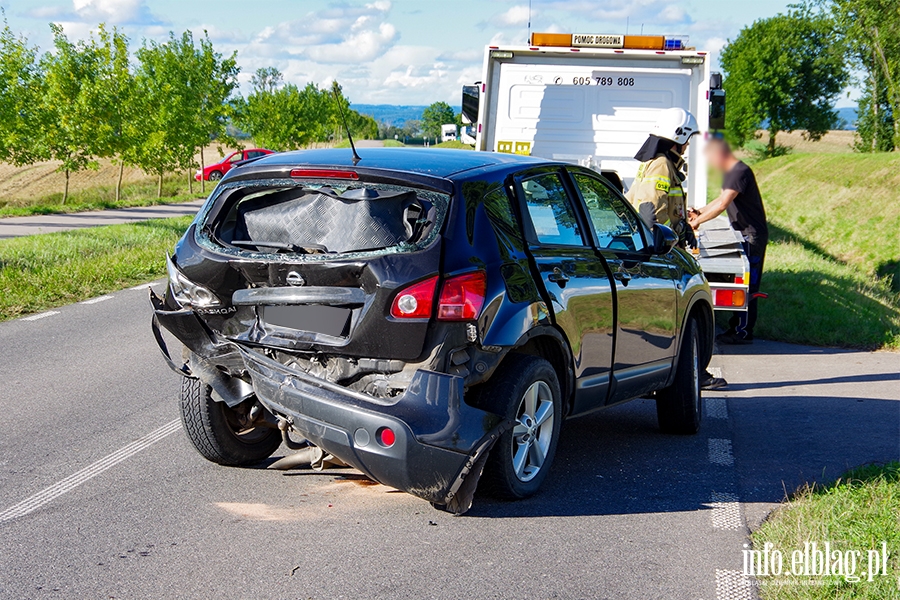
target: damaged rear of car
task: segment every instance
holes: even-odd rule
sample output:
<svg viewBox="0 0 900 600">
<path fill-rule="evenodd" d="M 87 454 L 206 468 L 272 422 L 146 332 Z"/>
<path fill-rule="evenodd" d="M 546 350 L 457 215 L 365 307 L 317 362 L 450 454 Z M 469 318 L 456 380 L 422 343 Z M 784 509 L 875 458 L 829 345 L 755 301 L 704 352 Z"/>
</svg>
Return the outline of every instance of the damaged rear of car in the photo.
<svg viewBox="0 0 900 600">
<path fill-rule="evenodd" d="M 470 235 L 465 239 L 469 254 L 449 245 L 465 231 L 467 219 L 459 182 L 422 172 L 305 164 L 303 153 L 276 156 L 236 170 L 223 180 L 168 259 L 169 286 L 164 298 L 151 294 L 154 334 L 170 366 L 184 377 L 181 409 L 187 434 L 203 457 L 224 465 L 249 465 L 269 457 L 284 440 L 294 450 L 312 444 L 320 460 L 349 464 L 377 481 L 411 493 L 456 513 L 468 508 L 488 450 L 513 421 L 489 403 L 472 400 L 471 387 L 485 380 L 497 365 L 505 348 L 483 344 L 485 326 L 505 301 L 499 298 L 489 312 L 484 304 L 505 294 L 501 277 L 488 274 L 499 264 L 487 264 Z M 168 347 L 161 327 L 184 345 L 180 352 Z M 497 243 L 491 235 L 492 254 L 497 256 Z"/>
</svg>

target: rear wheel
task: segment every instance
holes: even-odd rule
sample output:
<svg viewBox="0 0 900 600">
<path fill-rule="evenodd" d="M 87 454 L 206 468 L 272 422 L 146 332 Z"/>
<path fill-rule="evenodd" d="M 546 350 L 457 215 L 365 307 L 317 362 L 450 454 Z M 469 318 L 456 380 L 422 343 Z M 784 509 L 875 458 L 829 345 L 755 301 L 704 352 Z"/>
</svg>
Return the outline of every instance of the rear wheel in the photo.
<svg viewBox="0 0 900 600">
<path fill-rule="evenodd" d="M 223 175 L 221 171 L 216 170 L 209 172 L 208 180 L 211 181 L 218 181 L 218 180 L 222 179 Z"/>
<path fill-rule="evenodd" d="M 693 319 L 689 319 L 686 324 L 673 385 L 657 392 L 657 411 L 659 426 L 663 432 L 677 434 L 696 434 L 699 430 L 702 414 L 700 339 L 697 322 Z"/>
<path fill-rule="evenodd" d="M 245 466 L 254 464 L 271 456 L 281 443 L 281 435 L 279 430 L 265 427 L 247 427 L 241 424 L 244 409 L 249 409 L 246 403 L 230 409 L 224 402 L 216 402 L 211 395 L 211 388 L 195 379 L 184 378 L 182 383 L 180 406 L 183 425 L 188 438 L 203 457 L 218 464 L 230 466 Z"/>
<path fill-rule="evenodd" d="M 555 454 L 563 415 L 560 388 L 557 375 L 550 363 L 539 357 L 513 354 L 506 359 L 500 369 L 479 391 L 479 398 L 484 398 L 483 407 L 512 419 L 516 424 L 499 438 L 489 455 L 482 478 L 483 489 L 495 496 L 511 499 L 526 498 L 536 493 L 547 475 Z"/>
</svg>

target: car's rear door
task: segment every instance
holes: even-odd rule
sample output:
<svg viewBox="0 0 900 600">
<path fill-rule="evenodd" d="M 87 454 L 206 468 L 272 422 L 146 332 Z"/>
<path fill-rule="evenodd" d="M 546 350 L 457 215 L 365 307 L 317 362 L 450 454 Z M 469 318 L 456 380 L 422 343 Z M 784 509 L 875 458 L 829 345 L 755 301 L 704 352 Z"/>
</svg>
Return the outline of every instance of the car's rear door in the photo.
<svg viewBox="0 0 900 600">
<path fill-rule="evenodd" d="M 550 168 L 531 171 L 517 179 L 517 189 L 524 218 L 525 235 L 536 270 L 543 283 L 545 295 L 556 322 L 568 339 L 573 353 L 576 378 L 575 413 L 584 412 L 605 404 L 608 392 L 612 362 L 614 324 L 612 289 L 610 274 L 589 243 L 589 236 L 583 218 L 575 207 L 575 195 L 561 168 Z"/>
<path fill-rule="evenodd" d="M 638 217 L 625 200 L 608 182 L 587 172 L 571 169 L 569 173 L 584 203 L 596 246 L 608 265 L 616 282 L 617 324 L 615 356 L 613 375 L 616 384 L 610 400 L 614 401 L 632 398 L 657 388 L 665 382 L 670 372 L 675 350 L 677 295 L 674 278 L 674 269 L 665 257 L 655 256 L 646 250 L 646 243 Z"/>
</svg>

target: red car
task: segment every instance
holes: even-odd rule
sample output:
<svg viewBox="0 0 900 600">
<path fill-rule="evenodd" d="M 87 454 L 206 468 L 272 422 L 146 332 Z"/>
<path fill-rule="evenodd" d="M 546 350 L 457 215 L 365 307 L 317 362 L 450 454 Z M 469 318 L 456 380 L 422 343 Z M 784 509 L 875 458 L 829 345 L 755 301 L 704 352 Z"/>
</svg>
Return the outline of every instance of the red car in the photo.
<svg viewBox="0 0 900 600">
<path fill-rule="evenodd" d="M 253 148 L 234 152 L 219 162 L 208 166 L 203 171 L 203 178 L 208 181 L 219 181 L 237 162 L 275 153 L 269 149 Z M 200 181 L 201 175 L 199 170 L 195 175 L 195 180 Z"/>
</svg>

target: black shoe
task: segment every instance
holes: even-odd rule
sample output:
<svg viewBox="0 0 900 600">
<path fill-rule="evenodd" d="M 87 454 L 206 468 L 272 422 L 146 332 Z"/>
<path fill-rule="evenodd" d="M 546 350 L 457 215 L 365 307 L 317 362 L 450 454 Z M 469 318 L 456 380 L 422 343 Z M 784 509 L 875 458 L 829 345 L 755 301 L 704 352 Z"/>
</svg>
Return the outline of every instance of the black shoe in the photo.
<svg viewBox="0 0 900 600">
<path fill-rule="evenodd" d="M 753 336 L 741 337 L 735 333 L 726 333 L 728 332 L 716 336 L 716 342 L 725 345 L 748 345 L 753 343 Z"/>
<path fill-rule="evenodd" d="M 704 373 L 703 377 L 700 384 L 702 389 L 707 390 L 715 390 L 724 388 L 728 386 L 728 382 L 723 378 L 719 377 L 715 377 L 708 373 Z"/>
</svg>

